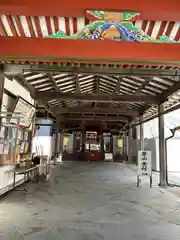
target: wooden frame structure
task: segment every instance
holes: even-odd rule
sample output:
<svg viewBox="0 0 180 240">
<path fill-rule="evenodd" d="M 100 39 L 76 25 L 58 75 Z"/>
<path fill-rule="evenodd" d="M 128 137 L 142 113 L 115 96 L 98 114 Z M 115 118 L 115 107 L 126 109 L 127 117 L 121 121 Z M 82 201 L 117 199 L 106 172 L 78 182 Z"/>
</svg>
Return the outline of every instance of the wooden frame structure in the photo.
<svg viewBox="0 0 180 240">
<path fill-rule="evenodd" d="M 150 1 L 145 4 L 143 0 L 117 1 L 88 1 L 77 0 L 61 1 L 55 0 L 49 1 L 45 0 L 42 4 L 34 0 L 2 0 L 0 4 L 0 63 L 1 70 L 0 77 L 3 84 L 4 76 L 17 81 L 30 92 L 31 96 L 37 100 L 40 114 L 43 108 L 55 118 L 57 123 L 71 125 L 76 123 L 80 126 L 89 122 L 98 122 L 104 126 L 118 126 L 118 131 L 128 129 L 139 123 L 150 118 L 159 116 L 160 180 L 161 185 L 166 185 L 164 146 L 164 123 L 163 114 L 171 108 L 179 107 L 180 97 L 180 21 L 180 4 L 178 0 L 166 1 Z M 77 32 L 80 26 L 84 28 L 89 22 L 85 15 L 85 10 L 100 10 L 104 10 L 123 11 L 140 11 L 140 18 L 132 21 L 133 26 L 138 26 L 151 38 L 158 40 L 163 34 L 176 43 L 158 43 L 142 42 L 138 43 L 126 42 L 61 39 L 44 39 L 44 37 L 54 34 L 63 28 L 67 37 Z M 130 143 L 133 134 L 130 128 Z M 56 133 L 58 136 L 59 125 Z M 131 152 L 128 159 L 132 158 Z"/>
</svg>

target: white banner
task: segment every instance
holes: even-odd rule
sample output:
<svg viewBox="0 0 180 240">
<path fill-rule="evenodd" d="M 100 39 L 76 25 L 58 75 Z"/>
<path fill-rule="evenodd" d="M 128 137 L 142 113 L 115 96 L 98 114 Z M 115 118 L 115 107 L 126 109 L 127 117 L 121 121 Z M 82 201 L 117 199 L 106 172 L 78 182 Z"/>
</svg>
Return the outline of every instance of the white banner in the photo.
<svg viewBox="0 0 180 240">
<path fill-rule="evenodd" d="M 146 175 L 151 176 L 152 174 L 151 156 L 151 151 L 138 151 L 138 175 Z"/>
</svg>

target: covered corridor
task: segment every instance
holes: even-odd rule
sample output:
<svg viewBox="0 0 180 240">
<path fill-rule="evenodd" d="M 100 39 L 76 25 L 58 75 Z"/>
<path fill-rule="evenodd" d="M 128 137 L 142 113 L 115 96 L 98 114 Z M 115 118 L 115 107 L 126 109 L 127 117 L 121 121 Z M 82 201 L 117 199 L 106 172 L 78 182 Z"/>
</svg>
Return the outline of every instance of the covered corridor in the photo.
<svg viewBox="0 0 180 240">
<path fill-rule="evenodd" d="M 52 0 L 44 0 L 43 4 L 34 0 L 1 0 L 0 5 L 0 196 L 4 194 L 0 202 L 0 240 L 44 240 L 48 239 L 79 240 L 85 239 L 96 240 L 180 240 L 180 201 L 178 195 L 173 194 L 172 188 L 168 188 L 170 178 L 179 183 L 179 147 L 179 137 L 172 139 L 176 130 L 180 130 L 179 121 L 167 128 L 166 124 L 167 114 L 180 108 L 180 4 L 177 0 L 165 1 L 161 0 L 154 2 L 141 0 L 131 1 L 112 1 Z M 153 185 L 150 189 L 148 179 L 141 182 L 140 187 L 136 187 L 136 179 L 140 180 L 141 176 L 145 179 L 153 177 Z M 27 184 L 29 190 L 23 189 L 27 194 L 17 191 L 23 183 Z M 175 171 L 176 177 L 168 175 L 168 169 Z M 148 124 L 150 134 L 144 131 Z M 155 134 L 150 122 L 154 121 Z M 179 111 L 176 118 L 179 120 Z M 158 171 L 152 174 L 152 170 Z"/>
<path fill-rule="evenodd" d="M 90 153 L 91 145 L 97 149 L 95 156 L 98 160 L 105 161 L 107 156 L 112 160 L 133 162 L 137 163 L 138 150 L 145 150 L 143 124 L 154 118 L 158 118 L 158 148 L 157 160 L 159 165 L 160 177 L 159 182 L 161 186 L 167 186 L 167 165 L 164 123 L 164 114 L 180 107 L 180 77 L 179 55 L 180 43 L 179 4 L 174 0 L 169 3 L 160 2 L 158 6 L 152 3 L 145 5 L 143 0 L 132 1 L 123 3 L 117 1 L 113 7 L 115 12 L 111 11 L 111 4 L 103 1 L 91 2 L 89 6 L 80 1 L 76 1 L 76 5 L 70 0 L 61 5 L 58 0 L 45 1 L 43 5 L 34 1 L 23 2 L 18 0 L 8 0 L 0 4 L 0 46 L 0 80 L 0 98 L 1 118 L 5 117 L 8 121 L 1 121 L 2 142 L 0 152 L 0 163 L 3 167 L 10 164 L 11 171 L 22 162 L 28 166 L 32 166 L 32 140 L 39 125 L 39 119 L 50 119 L 51 123 L 46 124 L 52 127 L 50 137 L 54 138 L 54 147 L 51 154 L 45 154 L 39 147 L 37 155 L 45 155 L 49 158 L 53 158 L 55 164 L 59 155 L 64 156 L 63 137 L 70 133 L 74 135 L 75 140 L 73 144 L 73 158 L 78 151 L 77 159 L 89 160 L 88 149 Z M 91 138 L 87 136 L 91 126 L 97 126 L 95 144 L 90 144 Z M 122 140 L 121 149 L 117 155 L 113 143 L 116 135 Z M 25 98 L 19 91 L 13 92 L 14 88 L 19 89 L 20 87 L 27 92 Z M 4 109 L 4 93 L 8 91 L 7 103 Z M 9 169 L 2 172 L 9 176 Z M 7 89 L 6 85 L 7 81 L 11 87 Z M 105 138 L 109 140 L 107 145 L 105 142 Z M 99 5 L 105 10 L 100 11 Z"/>
<path fill-rule="evenodd" d="M 25 239 L 26 240 L 50 240 L 62 239 L 65 240 L 86 240 L 84 239 L 99 240 L 103 239 L 110 240 L 124 239 L 133 240 L 178 240 L 180 237 L 180 205 L 179 198 L 166 190 L 161 189 L 157 187 L 156 179 L 154 179 L 153 188 L 149 190 L 149 183 L 144 181 L 141 188 L 136 188 L 136 172 L 123 164 L 115 163 L 97 163 L 93 164 L 85 163 L 73 163 L 67 162 L 51 169 L 52 175 L 50 181 L 46 183 L 34 184 L 28 184 L 29 190 L 27 196 L 18 192 L 13 192 L 1 200 L 0 211 L 0 239 L 17 240 Z"/>
</svg>

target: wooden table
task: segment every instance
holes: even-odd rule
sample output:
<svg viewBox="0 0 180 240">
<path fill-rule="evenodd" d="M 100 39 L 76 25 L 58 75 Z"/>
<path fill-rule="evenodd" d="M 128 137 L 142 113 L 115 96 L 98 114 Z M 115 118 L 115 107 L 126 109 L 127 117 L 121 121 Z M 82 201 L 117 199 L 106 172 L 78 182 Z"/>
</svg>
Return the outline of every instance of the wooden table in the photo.
<svg viewBox="0 0 180 240">
<path fill-rule="evenodd" d="M 37 176 L 37 168 L 36 166 L 34 167 L 30 167 L 32 168 L 22 170 L 18 172 L 19 171 L 14 171 L 13 184 L 13 190 L 18 191 L 23 191 L 27 192 L 27 188 L 25 188 L 25 184 L 27 181 L 29 177 L 29 175 L 33 173 L 33 178 L 35 179 L 36 174 Z M 16 187 L 16 175 L 24 175 L 23 189 L 15 189 Z"/>
</svg>

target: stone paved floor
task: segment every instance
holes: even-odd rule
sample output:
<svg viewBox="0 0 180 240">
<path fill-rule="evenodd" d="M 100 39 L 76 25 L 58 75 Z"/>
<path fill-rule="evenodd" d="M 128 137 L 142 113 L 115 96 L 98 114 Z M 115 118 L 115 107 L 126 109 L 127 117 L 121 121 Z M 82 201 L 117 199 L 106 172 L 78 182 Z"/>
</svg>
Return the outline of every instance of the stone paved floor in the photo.
<svg viewBox="0 0 180 240">
<path fill-rule="evenodd" d="M 51 178 L 49 182 L 37 184 L 28 184 L 29 191 L 26 196 L 20 192 L 13 192 L 9 194 L 4 198 L 0 200 L 0 240 L 17 240 L 21 239 L 30 240 L 55 240 L 59 239 L 64 240 L 144 240 L 180 240 L 180 198 L 166 190 L 154 186 L 150 189 L 147 181 L 143 181 L 141 188 L 136 188 L 136 179 L 135 172 L 121 164 L 113 163 L 67 163 L 51 169 Z"/>
</svg>

